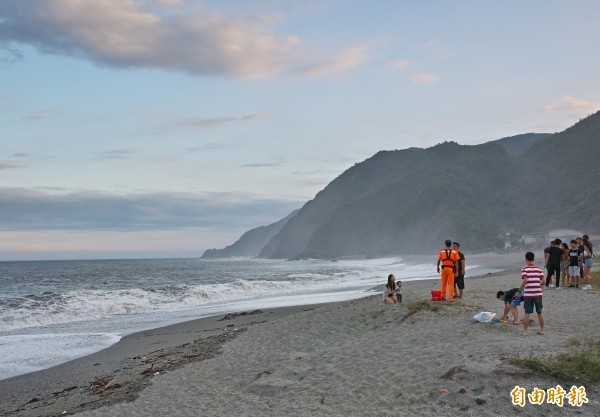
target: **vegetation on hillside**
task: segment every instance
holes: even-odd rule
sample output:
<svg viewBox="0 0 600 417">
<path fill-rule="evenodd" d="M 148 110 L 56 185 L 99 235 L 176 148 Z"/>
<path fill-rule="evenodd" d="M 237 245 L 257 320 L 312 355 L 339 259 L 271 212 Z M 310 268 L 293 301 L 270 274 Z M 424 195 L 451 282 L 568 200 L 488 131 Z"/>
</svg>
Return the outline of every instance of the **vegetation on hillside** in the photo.
<svg viewBox="0 0 600 417">
<path fill-rule="evenodd" d="M 504 246 L 499 236 L 506 231 L 516 234 L 544 231 L 559 228 L 580 230 L 590 234 L 600 233 L 600 211 L 594 209 L 600 204 L 600 111 L 561 133 L 549 134 L 527 134 L 474 146 L 465 146 L 449 141 L 427 149 L 412 148 L 394 151 L 382 151 L 345 171 L 307 203 L 264 246 L 258 256 L 270 258 L 368 256 L 373 257 L 398 254 L 418 254 L 437 249 L 447 237 L 460 242 L 466 251 L 491 250 Z"/>
</svg>

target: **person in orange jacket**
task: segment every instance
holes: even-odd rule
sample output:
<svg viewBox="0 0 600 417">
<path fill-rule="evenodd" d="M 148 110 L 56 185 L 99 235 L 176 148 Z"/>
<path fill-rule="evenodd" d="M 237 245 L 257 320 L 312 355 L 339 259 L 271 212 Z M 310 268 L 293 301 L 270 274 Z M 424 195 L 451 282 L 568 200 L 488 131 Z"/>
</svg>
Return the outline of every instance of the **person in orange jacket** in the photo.
<svg viewBox="0 0 600 417">
<path fill-rule="evenodd" d="M 454 278 L 459 257 L 458 252 L 452 249 L 452 240 L 445 240 L 445 249 L 441 250 L 438 256 L 437 267 L 437 272 L 441 274 L 441 292 L 442 300 L 452 301 L 454 296 Z M 449 294 L 447 299 L 446 297 L 446 291 L 447 287 Z"/>
</svg>

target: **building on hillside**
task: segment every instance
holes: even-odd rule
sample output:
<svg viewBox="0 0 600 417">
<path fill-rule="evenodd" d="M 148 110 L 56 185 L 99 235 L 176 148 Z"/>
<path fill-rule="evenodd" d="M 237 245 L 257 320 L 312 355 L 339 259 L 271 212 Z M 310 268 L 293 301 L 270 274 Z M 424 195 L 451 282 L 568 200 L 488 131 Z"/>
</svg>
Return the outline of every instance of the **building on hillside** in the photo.
<svg viewBox="0 0 600 417">
<path fill-rule="evenodd" d="M 559 239 L 563 242 L 565 242 L 568 244 L 571 239 L 574 239 L 583 235 L 583 233 L 578 231 L 566 229 L 561 229 L 559 230 L 554 230 L 547 232 L 540 232 L 525 234 L 522 235 L 522 242 L 524 246 L 540 246 L 547 245 L 552 240 Z"/>
<path fill-rule="evenodd" d="M 549 239 L 549 236 L 548 232 L 538 232 L 534 233 L 522 234 L 522 242 L 524 246 L 539 246 L 537 245 L 548 243 Z"/>
<path fill-rule="evenodd" d="M 563 242 L 569 243 L 569 241 L 578 237 L 581 237 L 584 233 L 578 231 L 565 229 L 555 230 L 548 232 L 548 241 L 551 240 L 559 239 Z"/>
</svg>

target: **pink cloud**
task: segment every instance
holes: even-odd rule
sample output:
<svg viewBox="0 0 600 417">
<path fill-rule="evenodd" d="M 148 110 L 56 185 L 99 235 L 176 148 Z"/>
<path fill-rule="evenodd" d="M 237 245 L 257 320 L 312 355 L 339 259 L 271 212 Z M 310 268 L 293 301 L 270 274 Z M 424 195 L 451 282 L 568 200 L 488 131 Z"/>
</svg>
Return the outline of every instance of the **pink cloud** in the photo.
<svg viewBox="0 0 600 417">
<path fill-rule="evenodd" d="M 564 111 L 574 111 L 572 110 L 580 111 L 583 113 L 593 113 L 600 110 L 600 103 L 596 102 L 592 102 L 587 100 L 571 96 L 565 96 L 552 102 L 543 107 L 543 110 L 547 112 Z"/>
<path fill-rule="evenodd" d="M 433 74 L 427 73 L 419 73 L 410 77 L 411 82 L 414 83 L 420 84 L 427 83 L 432 83 L 437 81 L 441 78 Z"/>
<path fill-rule="evenodd" d="M 300 69 L 300 73 L 305 76 L 312 77 L 318 77 L 335 73 L 340 73 L 360 65 L 366 60 L 366 45 L 362 44 L 351 48 L 339 56 L 333 59 L 317 63 Z"/>
</svg>

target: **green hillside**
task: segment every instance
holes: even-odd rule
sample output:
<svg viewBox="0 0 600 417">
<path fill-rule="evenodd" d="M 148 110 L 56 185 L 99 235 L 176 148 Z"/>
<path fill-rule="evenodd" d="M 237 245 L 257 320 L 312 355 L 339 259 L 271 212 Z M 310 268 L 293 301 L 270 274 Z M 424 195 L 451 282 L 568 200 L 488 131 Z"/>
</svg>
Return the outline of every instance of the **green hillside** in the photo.
<svg viewBox="0 0 600 417">
<path fill-rule="evenodd" d="M 445 238 L 459 240 L 467 250 L 480 250 L 496 248 L 498 234 L 505 229 L 523 233 L 554 228 L 572 228 L 594 233 L 600 232 L 600 216 L 595 208 L 600 202 L 600 159 L 598 143 L 600 139 L 600 111 L 562 132 L 550 135 L 521 135 L 522 143 L 515 137 L 476 146 L 464 146 L 449 141 L 427 149 L 412 149 L 381 152 L 347 170 L 307 203 L 265 246 L 259 256 L 269 258 L 367 256 L 420 253 L 436 249 Z"/>
</svg>

